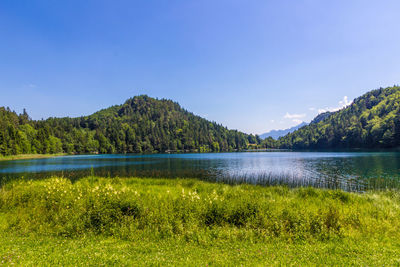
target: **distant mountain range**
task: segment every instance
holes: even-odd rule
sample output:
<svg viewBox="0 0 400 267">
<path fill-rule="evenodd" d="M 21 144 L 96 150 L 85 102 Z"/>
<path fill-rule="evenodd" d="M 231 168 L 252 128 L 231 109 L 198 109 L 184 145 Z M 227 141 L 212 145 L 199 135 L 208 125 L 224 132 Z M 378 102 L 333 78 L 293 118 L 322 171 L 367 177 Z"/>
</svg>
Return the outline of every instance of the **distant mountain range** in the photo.
<svg viewBox="0 0 400 267">
<path fill-rule="evenodd" d="M 308 125 L 308 123 L 304 122 L 301 123 L 288 129 L 280 130 L 272 130 L 263 134 L 262 133 L 259 137 L 262 139 L 265 139 L 269 137 L 271 137 L 276 140 L 280 137 L 282 137 L 297 130 L 302 127 Z"/>
</svg>

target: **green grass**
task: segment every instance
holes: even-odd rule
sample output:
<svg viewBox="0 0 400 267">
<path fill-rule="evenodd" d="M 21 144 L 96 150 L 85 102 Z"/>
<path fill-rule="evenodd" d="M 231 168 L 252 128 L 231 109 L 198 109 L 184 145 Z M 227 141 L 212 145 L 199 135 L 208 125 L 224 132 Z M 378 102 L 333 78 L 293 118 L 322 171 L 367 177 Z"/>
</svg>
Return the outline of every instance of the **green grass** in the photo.
<svg viewBox="0 0 400 267">
<path fill-rule="evenodd" d="M 96 265 L 382 265 L 400 265 L 400 193 L 396 191 L 374 192 L 359 194 L 340 191 L 309 188 L 266 187 L 250 185 L 231 185 L 204 182 L 192 179 L 101 178 L 89 177 L 73 183 L 64 178 L 52 178 L 47 180 L 11 182 L 0 188 L 0 263 L 26 265 L 84 265 L 88 263 Z"/>
<path fill-rule="evenodd" d="M 0 161 L 16 160 L 27 159 L 33 159 L 46 158 L 50 158 L 60 156 L 64 156 L 68 154 L 63 153 L 59 153 L 57 154 L 26 154 L 14 155 L 6 156 L 0 155 Z"/>
<path fill-rule="evenodd" d="M 120 266 L 145 265 L 204 266 L 208 265 L 217 266 L 225 265 L 267 266 L 274 265 L 278 266 L 285 265 L 305 266 L 312 265 L 323 266 L 327 265 L 346 266 L 394 266 L 400 264 L 400 259 L 399 255 L 400 241 L 394 240 L 343 239 L 339 241 L 292 243 L 281 241 L 258 243 L 246 241 L 225 242 L 221 240 L 203 245 L 171 239 L 165 239 L 158 241 L 128 241 L 110 237 L 91 237 L 70 239 L 66 238 L 41 236 L 19 237 L 12 235 L 6 235 L 0 245 L 0 262 L 10 264 L 12 263 L 25 266 L 40 266 L 67 265 L 71 266 L 92 265 L 116 265 Z"/>
</svg>

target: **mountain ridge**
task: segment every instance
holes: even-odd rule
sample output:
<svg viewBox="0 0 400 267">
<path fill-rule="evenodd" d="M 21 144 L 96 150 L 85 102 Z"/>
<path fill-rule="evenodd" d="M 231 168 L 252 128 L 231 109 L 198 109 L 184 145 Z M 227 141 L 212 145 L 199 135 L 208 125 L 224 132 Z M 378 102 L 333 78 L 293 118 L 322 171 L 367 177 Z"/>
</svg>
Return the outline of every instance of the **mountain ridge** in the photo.
<svg viewBox="0 0 400 267">
<path fill-rule="evenodd" d="M 289 133 L 293 132 L 302 127 L 307 125 L 309 124 L 305 122 L 301 122 L 301 123 L 290 128 L 278 130 L 272 130 L 263 134 L 259 135 L 262 140 L 263 138 L 263 140 L 269 137 L 271 137 L 275 140 L 276 140 L 280 137 L 284 136 Z"/>
</svg>

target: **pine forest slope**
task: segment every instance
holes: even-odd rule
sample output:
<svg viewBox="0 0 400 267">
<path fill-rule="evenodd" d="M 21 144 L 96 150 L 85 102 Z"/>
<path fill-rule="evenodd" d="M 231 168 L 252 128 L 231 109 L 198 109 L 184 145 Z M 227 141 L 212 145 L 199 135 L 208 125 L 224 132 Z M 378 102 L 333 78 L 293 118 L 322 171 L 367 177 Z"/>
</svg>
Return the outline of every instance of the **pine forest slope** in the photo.
<svg viewBox="0 0 400 267">
<path fill-rule="evenodd" d="M 143 95 L 130 98 L 123 104 L 104 109 L 91 115 L 77 118 L 50 118 L 46 120 L 36 121 L 30 119 L 26 111 L 19 115 L 7 108 L 0 108 L 0 155 L 8 155 L 38 153 L 42 154 L 49 153 L 131 153 L 177 151 L 196 151 L 200 152 L 215 151 L 230 151 L 246 149 L 249 144 L 256 144 L 260 142 L 257 136 L 245 134 L 235 130 L 229 130 L 221 125 L 211 122 L 185 110 L 178 104 L 170 100 L 162 99 L 160 100 Z"/>
<path fill-rule="evenodd" d="M 320 116 L 310 124 L 290 133 L 276 141 L 269 137 L 262 141 L 258 136 L 250 135 L 234 130 L 230 130 L 217 123 L 206 120 L 184 109 L 177 103 L 170 100 L 152 98 L 145 95 L 133 97 L 121 105 L 117 105 L 99 111 L 91 115 L 75 118 L 51 118 L 39 121 L 31 120 L 25 110 L 19 115 L 7 108 L 0 107 L 0 155 L 37 154 L 72 153 L 80 154 L 89 153 L 142 153 L 186 151 L 206 152 L 233 151 L 243 150 L 252 147 L 295 149 L 377 148 L 395 148 L 400 147 L 400 87 L 396 86 L 371 91 L 358 98 L 349 106 L 341 110 Z"/>
<path fill-rule="evenodd" d="M 282 148 L 301 149 L 318 149 L 341 148 L 395 148 L 400 146 L 400 87 L 394 86 L 395 87 L 382 88 L 371 91 L 355 99 L 351 105 L 341 110 L 332 113 L 319 122 L 310 124 L 279 139 L 278 146 Z"/>
</svg>

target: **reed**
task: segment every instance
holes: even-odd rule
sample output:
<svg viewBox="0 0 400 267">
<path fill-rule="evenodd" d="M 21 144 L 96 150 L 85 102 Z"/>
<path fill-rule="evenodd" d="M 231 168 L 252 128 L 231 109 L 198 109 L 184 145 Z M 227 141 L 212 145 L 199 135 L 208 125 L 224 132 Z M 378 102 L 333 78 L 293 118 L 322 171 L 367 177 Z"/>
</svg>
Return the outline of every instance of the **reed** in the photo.
<svg viewBox="0 0 400 267">
<path fill-rule="evenodd" d="M 374 178 L 364 179 L 360 177 L 355 177 L 351 178 L 338 176 L 323 176 L 316 178 L 313 176 L 302 175 L 290 173 L 263 172 L 259 173 L 245 172 L 237 172 L 235 173 L 229 173 L 209 174 L 205 180 L 210 181 L 214 181 L 232 185 L 249 184 L 267 186 L 286 186 L 290 188 L 309 187 L 338 190 L 338 189 L 350 192 L 361 192 L 394 189 L 400 189 L 400 182 L 398 179 L 382 178 Z"/>
</svg>

